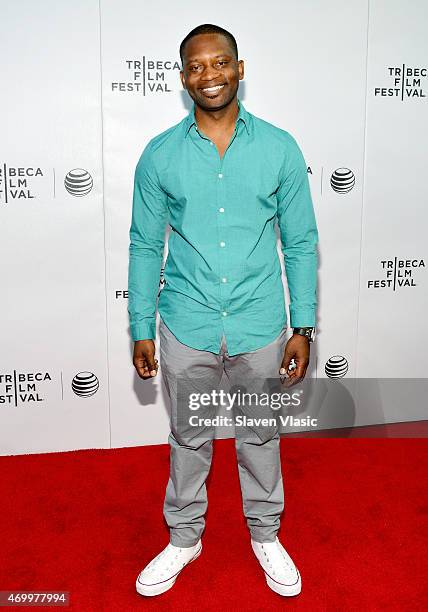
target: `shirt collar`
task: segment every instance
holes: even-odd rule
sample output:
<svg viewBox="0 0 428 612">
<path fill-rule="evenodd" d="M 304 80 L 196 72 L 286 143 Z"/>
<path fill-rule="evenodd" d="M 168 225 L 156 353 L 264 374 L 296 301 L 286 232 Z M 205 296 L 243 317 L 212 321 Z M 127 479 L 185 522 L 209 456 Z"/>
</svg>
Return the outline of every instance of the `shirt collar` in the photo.
<svg viewBox="0 0 428 612">
<path fill-rule="evenodd" d="M 237 124 L 240 119 L 244 124 L 248 134 L 250 134 L 250 119 L 248 111 L 244 107 L 244 106 L 238 97 L 237 101 L 238 103 L 238 111 Z M 184 137 L 186 138 L 188 134 L 190 129 L 193 125 L 197 125 L 195 117 L 195 104 L 194 102 L 191 110 L 185 119 L 185 132 Z"/>
</svg>

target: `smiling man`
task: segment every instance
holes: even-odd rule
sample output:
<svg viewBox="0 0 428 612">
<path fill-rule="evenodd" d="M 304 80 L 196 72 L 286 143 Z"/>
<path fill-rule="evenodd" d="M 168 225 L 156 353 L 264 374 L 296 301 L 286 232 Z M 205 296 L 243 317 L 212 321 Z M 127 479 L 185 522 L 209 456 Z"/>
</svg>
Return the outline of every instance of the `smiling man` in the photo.
<svg viewBox="0 0 428 612">
<path fill-rule="evenodd" d="M 135 342 L 133 362 L 139 376 L 146 381 L 157 375 L 158 362 L 155 356 L 156 309 L 167 222 L 171 226 L 163 288 L 159 295 L 160 366 L 171 404 L 170 473 L 164 504 L 164 515 L 170 530 L 170 542 L 140 573 L 135 584 L 140 595 L 158 595 L 172 587 L 182 569 L 201 554 L 207 499 L 205 483 L 211 464 L 213 436 L 185 436 L 180 426 L 179 387 L 206 390 L 217 387 L 224 372 L 232 383 L 287 375 L 286 384 L 291 385 L 304 378 L 309 361 L 309 342 L 313 340 L 315 324 L 318 235 L 304 157 L 292 134 L 249 113 L 237 95 L 240 81 L 244 78 L 244 62 L 238 59 L 237 43 L 232 34 L 217 25 L 205 24 L 193 29 L 180 44 L 181 81 L 194 103 L 191 111 L 183 120 L 150 140 L 140 157 L 135 170 L 129 257 L 129 310 L 131 334 Z M 297 595 L 301 590 L 301 575 L 277 537 L 284 500 L 280 458 L 280 437 L 277 429 L 266 428 L 255 436 L 236 435 L 236 450 L 244 512 L 249 530 L 252 549 L 264 572 L 268 586 L 281 595 Z M 294 334 L 286 340 L 287 321 L 280 263 L 276 246 L 276 223 L 279 227 L 290 298 L 290 324 Z M 219 534 L 219 547 L 226 545 Z"/>
</svg>

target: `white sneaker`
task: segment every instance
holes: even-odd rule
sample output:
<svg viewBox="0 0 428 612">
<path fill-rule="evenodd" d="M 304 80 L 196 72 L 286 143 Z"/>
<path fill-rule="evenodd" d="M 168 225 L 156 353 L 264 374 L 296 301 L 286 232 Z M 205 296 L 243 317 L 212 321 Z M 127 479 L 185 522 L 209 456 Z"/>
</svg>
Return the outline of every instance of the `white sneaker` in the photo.
<svg viewBox="0 0 428 612">
<path fill-rule="evenodd" d="M 277 536 L 275 542 L 261 543 L 251 540 L 252 548 L 265 573 L 266 581 L 269 587 L 278 594 L 285 596 L 292 596 L 301 593 L 301 576 L 294 563 L 282 545 Z"/>
<path fill-rule="evenodd" d="M 170 543 L 140 572 L 136 582 L 136 589 L 139 594 L 146 596 L 151 596 L 158 595 L 170 589 L 174 584 L 179 574 L 186 565 L 194 560 L 201 554 L 202 546 L 200 539 L 197 544 L 191 547 L 183 548 L 175 546 Z"/>
</svg>

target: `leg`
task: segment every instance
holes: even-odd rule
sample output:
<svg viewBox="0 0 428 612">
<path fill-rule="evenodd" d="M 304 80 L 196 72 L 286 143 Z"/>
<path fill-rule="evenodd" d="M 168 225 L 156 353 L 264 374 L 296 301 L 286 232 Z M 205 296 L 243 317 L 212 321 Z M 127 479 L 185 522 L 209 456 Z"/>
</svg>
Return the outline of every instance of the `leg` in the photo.
<svg viewBox="0 0 428 612">
<path fill-rule="evenodd" d="M 170 529 L 170 543 L 176 546 L 190 547 L 196 544 L 200 538 L 205 525 L 204 517 L 207 506 L 207 495 L 205 483 L 211 465 L 213 436 L 207 431 L 194 431 L 186 427 L 184 420 L 190 415 L 184 404 L 185 398 L 192 392 L 201 393 L 217 387 L 221 379 L 223 368 L 222 355 L 190 348 L 179 342 L 161 319 L 159 328 L 160 340 L 160 361 L 162 376 L 169 396 L 171 408 L 171 431 L 168 439 L 170 447 L 170 475 L 167 486 L 164 504 L 164 517 Z"/>
<path fill-rule="evenodd" d="M 256 428 L 236 427 L 235 441 L 239 474 L 243 503 L 243 508 L 252 539 L 258 542 L 274 542 L 280 525 L 280 516 L 284 508 L 284 494 L 280 458 L 280 438 L 278 428 L 273 426 Z M 232 385 L 243 385 L 250 391 L 260 392 L 263 379 L 279 379 L 279 370 L 286 342 L 286 328 L 272 343 L 255 351 L 230 357 L 226 353 L 225 362 L 225 370 Z M 260 408 L 242 412 L 252 416 L 260 416 Z"/>
</svg>

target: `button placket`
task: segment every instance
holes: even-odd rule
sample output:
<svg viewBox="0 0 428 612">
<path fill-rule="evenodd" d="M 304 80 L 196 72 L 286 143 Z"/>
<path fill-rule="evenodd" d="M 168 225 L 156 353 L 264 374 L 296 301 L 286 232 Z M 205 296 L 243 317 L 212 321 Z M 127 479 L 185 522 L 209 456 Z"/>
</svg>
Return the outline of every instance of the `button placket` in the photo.
<svg viewBox="0 0 428 612">
<path fill-rule="evenodd" d="M 225 300 L 225 292 L 221 286 L 225 284 L 222 279 L 226 278 L 226 264 L 228 255 L 227 252 L 227 237 L 225 232 L 227 223 L 224 214 L 225 209 L 223 205 L 225 202 L 224 191 L 226 186 L 223 169 L 224 161 L 224 154 L 217 171 L 216 182 L 217 180 L 218 209 L 217 220 L 219 243 L 219 268 L 218 272 L 219 276 L 219 306 L 221 319 L 223 320 L 227 317 L 227 312 Z"/>
<path fill-rule="evenodd" d="M 217 173 L 217 193 L 218 213 L 217 220 L 219 243 L 219 285 L 221 317 L 224 320 L 228 315 L 228 302 L 227 298 L 228 292 L 228 273 L 226 263 L 228 261 L 227 244 L 227 237 L 224 232 L 227 225 L 227 220 L 224 215 L 225 211 L 225 202 L 224 193 L 227 183 L 227 166 L 224 173 L 225 160 L 228 151 L 237 134 L 237 126 L 235 126 L 235 130 L 222 158 L 218 155 L 220 162 Z"/>
</svg>

